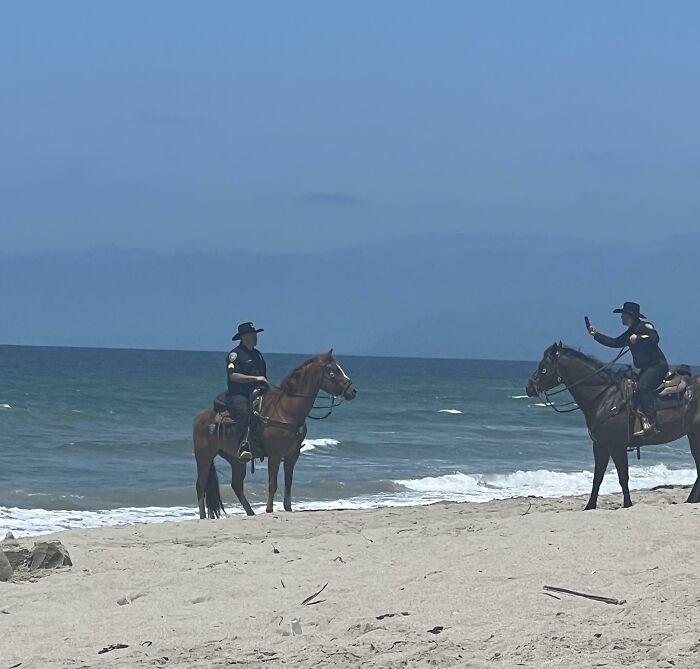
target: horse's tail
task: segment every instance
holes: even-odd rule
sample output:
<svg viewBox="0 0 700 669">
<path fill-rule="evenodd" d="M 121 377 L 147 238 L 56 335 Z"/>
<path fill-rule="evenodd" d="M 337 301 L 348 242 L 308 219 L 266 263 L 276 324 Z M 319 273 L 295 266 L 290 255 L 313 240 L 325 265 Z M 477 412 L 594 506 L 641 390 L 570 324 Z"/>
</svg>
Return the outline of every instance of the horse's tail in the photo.
<svg viewBox="0 0 700 669">
<path fill-rule="evenodd" d="M 214 463 L 212 460 L 204 493 L 204 499 L 209 519 L 220 518 L 222 514 L 226 515 L 225 509 L 220 496 L 219 480 Z"/>
</svg>

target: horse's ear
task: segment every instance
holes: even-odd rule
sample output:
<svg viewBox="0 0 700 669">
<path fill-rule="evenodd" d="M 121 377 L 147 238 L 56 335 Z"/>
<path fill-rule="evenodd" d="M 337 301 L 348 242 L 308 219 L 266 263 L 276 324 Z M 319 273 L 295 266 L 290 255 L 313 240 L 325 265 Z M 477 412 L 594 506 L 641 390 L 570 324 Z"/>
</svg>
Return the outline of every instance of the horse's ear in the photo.
<svg viewBox="0 0 700 669">
<path fill-rule="evenodd" d="M 561 340 L 558 343 L 558 347 L 559 349 L 563 348 L 563 344 Z"/>
</svg>

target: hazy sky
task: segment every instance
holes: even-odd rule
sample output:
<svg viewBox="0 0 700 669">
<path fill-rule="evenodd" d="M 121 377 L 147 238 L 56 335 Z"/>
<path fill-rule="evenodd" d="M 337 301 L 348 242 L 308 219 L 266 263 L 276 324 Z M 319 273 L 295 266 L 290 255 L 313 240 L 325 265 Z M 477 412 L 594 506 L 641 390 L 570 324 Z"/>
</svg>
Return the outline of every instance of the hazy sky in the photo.
<svg viewBox="0 0 700 669">
<path fill-rule="evenodd" d="M 113 245 L 166 249 L 321 249 L 425 231 L 557 231 L 589 238 L 647 237 L 697 229 L 700 216 L 700 4 L 696 2 L 444 2 L 254 2 L 89 2 L 3 2 L 0 27 L 0 249 L 48 249 Z"/>
</svg>

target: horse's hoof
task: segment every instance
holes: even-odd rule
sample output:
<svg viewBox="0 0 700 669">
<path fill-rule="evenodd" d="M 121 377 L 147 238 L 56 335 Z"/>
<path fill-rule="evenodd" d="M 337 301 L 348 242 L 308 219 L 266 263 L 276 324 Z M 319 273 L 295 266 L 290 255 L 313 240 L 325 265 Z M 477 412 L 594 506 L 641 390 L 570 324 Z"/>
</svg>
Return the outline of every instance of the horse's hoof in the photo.
<svg viewBox="0 0 700 669">
<path fill-rule="evenodd" d="M 596 504 L 588 503 L 584 509 L 584 511 L 596 510 Z"/>
<path fill-rule="evenodd" d="M 629 508 L 633 506 L 633 504 L 631 500 L 626 500 L 623 504 L 623 508 Z"/>
</svg>

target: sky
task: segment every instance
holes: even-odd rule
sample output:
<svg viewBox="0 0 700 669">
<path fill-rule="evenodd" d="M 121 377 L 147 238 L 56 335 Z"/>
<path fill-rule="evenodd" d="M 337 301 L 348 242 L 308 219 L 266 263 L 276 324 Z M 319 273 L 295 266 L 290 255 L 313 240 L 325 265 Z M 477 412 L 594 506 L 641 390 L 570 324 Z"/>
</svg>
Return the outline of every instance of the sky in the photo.
<svg viewBox="0 0 700 669">
<path fill-rule="evenodd" d="M 594 1 L 484 2 L 207 2 L 74 1 L 70 2 L 3 2 L 0 35 L 0 251 L 53 251 L 112 246 L 165 251 L 208 251 L 294 253 L 344 247 L 426 232 L 556 233 L 594 240 L 650 239 L 697 230 L 700 211 L 700 33 L 700 5 L 696 2 Z"/>
</svg>

